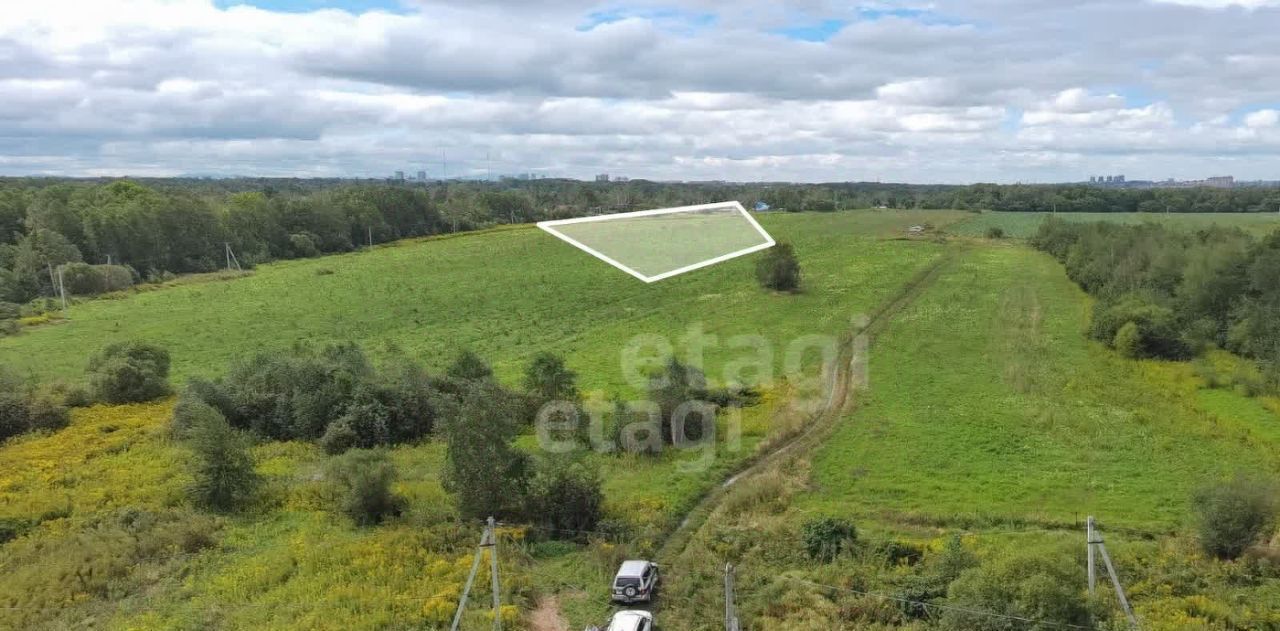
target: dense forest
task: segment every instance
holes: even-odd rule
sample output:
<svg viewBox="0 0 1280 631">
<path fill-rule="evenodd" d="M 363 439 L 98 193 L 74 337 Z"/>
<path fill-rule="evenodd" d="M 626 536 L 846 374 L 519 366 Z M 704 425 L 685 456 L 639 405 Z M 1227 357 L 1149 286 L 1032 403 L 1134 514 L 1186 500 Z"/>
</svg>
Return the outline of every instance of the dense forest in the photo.
<svg viewBox="0 0 1280 631">
<path fill-rule="evenodd" d="M 752 208 L 759 202 L 779 211 L 830 211 L 854 208 L 947 208 L 1007 211 L 1110 212 L 1262 212 L 1280 209 L 1280 190 L 1259 188 L 1135 190 L 1082 186 L 977 185 L 961 186 L 860 183 L 820 184 L 605 182 L 562 180 L 514 180 L 436 183 L 322 179 L 86 179 L 13 178 L 0 181 L 0 304 L 0 312 L 16 311 L 16 305 L 54 294 L 53 287 L 59 283 L 74 295 L 116 290 L 142 280 L 162 280 L 173 274 L 213 271 L 234 262 L 245 267 L 270 260 L 314 256 L 407 237 L 475 229 L 503 223 L 515 223 L 637 209 L 735 199 Z"/>
<path fill-rule="evenodd" d="M 1157 224 L 1124 226 L 1107 223 L 1075 223 L 1050 219 L 1043 224 L 1032 243 L 1062 261 L 1070 278 L 1096 298 L 1090 333 L 1129 357 L 1190 358 L 1210 348 L 1224 348 L 1259 362 L 1261 373 L 1236 384 L 1255 391 L 1280 389 L 1280 232 L 1259 240 L 1241 230 L 1217 227 L 1191 232 L 1173 230 Z"/>
</svg>

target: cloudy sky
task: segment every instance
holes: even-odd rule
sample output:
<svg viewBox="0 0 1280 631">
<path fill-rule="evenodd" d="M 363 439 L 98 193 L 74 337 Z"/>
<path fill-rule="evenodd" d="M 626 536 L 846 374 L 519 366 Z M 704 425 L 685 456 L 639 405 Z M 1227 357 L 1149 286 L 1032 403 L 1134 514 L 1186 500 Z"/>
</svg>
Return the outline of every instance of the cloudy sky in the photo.
<svg viewBox="0 0 1280 631">
<path fill-rule="evenodd" d="M 584 178 L 600 172 L 658 179 L 959 182 L 1072 181 L 1115 172 L 1142 179 L 1233 174 L 1239 178 L 1280 179 L 1280 0 L 1080 0 L 792 1 L 312 0 L 6 0 L 0 21 L 0 174 L 382 176 L 394 170 L 463 176 L 522 172 Z"/>
</svg>

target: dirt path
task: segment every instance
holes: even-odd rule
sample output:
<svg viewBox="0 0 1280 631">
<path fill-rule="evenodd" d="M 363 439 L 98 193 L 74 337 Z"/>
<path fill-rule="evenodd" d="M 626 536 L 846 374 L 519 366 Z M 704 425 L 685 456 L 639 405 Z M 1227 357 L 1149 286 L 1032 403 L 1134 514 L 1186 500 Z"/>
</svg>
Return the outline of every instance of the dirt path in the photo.
<svg viewBox="0 0 1280 631">
<path fill-rule="evenodd" d="M 860 346 L 858 338 L 865 335 L 866 349 L 895 315 L 908 306 L 934 282 L 944 268 L 956 260 L 960 253 L 959 249 L 949 251 L 915 276 L 890 300 L 879 307 L 859 326 L 845 334 L 829 382 L 827 400 L 806 424 L 804 429 L 788 439 L 779 442 L 750 460 L 737 472 L 708 492 L 686 515 L 680 525 L 669 534 L 655 556 L 657 563 L 670 567 L 729 491 L 743 480 L 751 477 L 792 454 L 804 453 L 822 443 L 852 404 L 850 393 L 854 386 L 856 363 L 866 357 L 856 357 L 855 349 Z M 531 628 L 535 631 L 569 631 L 568 622 L 560 615 L 558 599 L 553 594 L 540 600 L 530 616 Z"/>
<path fill-rule="evenodd" d="M 536 606 L 529 616 L 530 628 L 534 631 L 570 631 L 569 624 L 561 614 L 558 598 L 554 595 L 549 595 L 540 599 Z"/>
<path fill-rule="evenodd" d="M 852 404 L 850 393 L 853 388 L 857 361 L 866 360 L 855 356 L 858 336 L 864 336 L 866 349 L 870 347 L 876 337 L 895 316 L 909 305 L 934 282 L 944 268 L 954 262 L 961 252 L 957 249 L 944 253 L 941 258 L 916 275 L 892 298 L 874 311 L 861 326 L 847 333 L 843 339 L 831 382 L 827 401 L 806 425 L 805 429 L 789 439 L 780 442 L 751 460 L 743 468 L 706 494 L 686 515 L 683 521 L 668 537 L 656 555 L 657 562 L 670 567 L 702 525 L 731 489 L 743 480 L 751 477 L 792 454 L 804 453 L 822 443 L 835 428 L 840 419 Z"/>
</svg>

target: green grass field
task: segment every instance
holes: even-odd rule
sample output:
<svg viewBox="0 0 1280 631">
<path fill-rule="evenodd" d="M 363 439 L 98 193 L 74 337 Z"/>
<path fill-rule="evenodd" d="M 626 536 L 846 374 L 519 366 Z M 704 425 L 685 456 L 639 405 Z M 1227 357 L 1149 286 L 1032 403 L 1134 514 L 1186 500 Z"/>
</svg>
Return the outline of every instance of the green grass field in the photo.
<svg viewBox="0 0 1280 631">
<path fill-rule="evenodd" d="M 1257 235 L 1268 234 L 1280 227 L 1280 213 L 1197 213 L 1175 214 L 1127 213 L 1057 213 L 1052 215 L 1066 221 L 1081 222 L 1107 221 L 1112 223 L 1133 224 L 1152 222 L 1190 230 L 1200 229 L 1212 225 L 1239 227 Z M 1006 236 L 1013 238 L 1027 238 L 1033 235 L 1041 223 L 1051 213 L 1007 212 L 983 212 L 951 225 L 946 230 L 952 234 L 983 237 L 989 228 L 996 227 L 1003 229 Z"/>
<path fill-rule="evenodd" d="M 548 350 L 565 354 L 587 388 L 625 388 L 618 366 L 621 347 L 636 334 L 658 334 L 674 343 L 696 322 L 723 340 L 734 334 L 761 334 L 780 344 L 804 334 L 840 331 L 856 313 L 869 310 L 942 250 L 936 244 L 888 242 L 880 238 L 902 234 L 912 223 L 929 222 L 940 226 L 965 217 L 961 212 L 897 213 L 857 212 L 823 215 L 765 215 L 760 220 L 776 238 L 794 242 L 805 270 L 805 292 L 795 296 L 768 295 L 760 290 L 753 275 L 755 257 L 745 257 L 648 285 L 533 227 L 398 244 L 358 253 L 264 265 L 246 278 L 128 294 L 117 300 L 95 300 L 73 306 L 66 322 L 31 328 L 16 337 L 0 338 L 0 363 L 41 378 L 79 379 L 89 352 L 116 340 L 143 339 L 166 346 L 173 356 L 175 379 L 219 375 L 234 358 L 299 342 L 358 341 L 377 358 L 393 345 L 440 368 L 461 348 L 470 348 L 493 361 L 499 376 L 513 378 L 536 351 Z M 710 348 L 706 364 L 713 367 L 734 354 L 729 348 Z"/>
<path fill-rule="evenodd" d="M 500 377 L 514 382 L 530 355 L 545 349 L 563 353 L 585 388 L 628 394 L 619 355 L 633 335 L 665 336 L 682 353 L 681 338 L 694 326 L 724 341 L 737 334 L 763 335 L 780 364 L 786 342 L 810 334 L 835 335 L 847 329 L 855 315 L 872 311 L 945 250 L 943 243 L 894 240 L 915 222 L 942 225 L 963 217 L 962 213 L 866 213 L 769 216 L 762 221 L 776 238 L 795 243 L 805 271 L 805 291 L 796 295 L 773 295 L 758 288 L 749 257 L 648 286 L 531 227 L 408 243 L 343 256 L 268 265 L 241 279 L 191 283 L 75 305 L 68 320 L 0 340 L 0 360 L 39 378 L 78 379 L 89 352 L 111 341 L 142 338 L 170 348 L 177 378 L 219 374 L 234 357 L 300 342 L 356 340 L 378 358 L 395 346 L 440 367 L 460 348 L 469 347 L 494 361 Z M 267 442 L 255 448 L 259 469 L 269 480 L 262 507 L 209 524 L 184 508 L 186 450 L 167 436 L 168 402 L 77 410 L 71 427 L 53 435 L 19 437 L 0 449 L 0 519 L 40 521 L 31 533 L 0 551 L 0 568 L 13 579 L 0 586 L 0 626 L 59 629 L 93 615 L 107 628 L 372 628 L 403 623 L 431 627 L 447 623 L 464 574 L 474 529 L 456 523 L 451 501 L 438 482 L 444 446 L 431 441 L 391 452 L 401 474 L 396 489 L 410 500 L 407 515 L 377 529 L 357 529 L 329 511 L 314 481 L 326 457 L 313 444 Z M 721 449 L 709 469 L 686 471 L 677 465 L 689 456 L 667 455 L 658 459 L 594 456 L 604 475 L 608 514 L 664 528 L 766 438 L 781 393 L 767 390 L 764 404 L 746 410 L 740 450 Z M 518 557 L 506 571 L 512 617 L 531 605 L 535 572 L 580 568 L 595 552 L 583 550 L 524 566 Z M 146 537 L 170 537 L 160 550 L 139 549 L 126 530 L 139 512 L 176 523 Z M 705 365 L 712 378 L 744 351 L 724 345 L 706 348 Z M 106 579 L 86 585 L 74 572 L 91 567 Z M 581 603 L 583 615 L 599 613 L 599 603 Z M 467 628 L 486 624 L 478 610 Z M 65 550 L 53 560 L 40 550 Z"/>
<path fill-rule="evenodd" d="M 1189 364 L 1124 360 L 1084 336 L 1090 301 L 1050 258 L 1014 241 L 902 239 L 908 226 L 923 223 L 980 237 L 974 221 L 1030 221 L 1036 216 L 873 211 L 826 214 L 767 214 L 759 219 L 777 240 L 794 242 L 804 270 L 804 292 L 777 296 L 757 287 L 750 256 L 648 286 L 531 227 L 404 243 L 347 255 L 266 265 L 245 278 L 185 284 L 75 305 L 68 320 L 0 340 L 0 362 L 41 378 L 79 379 L 88 353 L 111 341 L 138 338 L 160 343 L 173 353 L 176 379 L 218 375 L 232 358 L 299 342 L 358 341 L 377 359 L 397 347 L 439 368 L 461 347 L 493 359 L 500 377 L 513 384 L 530 356 L 541 349 L 563 353 L 585 389 L 633 395 L 621 370 L 621 351 L 636 334 L 666 337 L 679 354 L 690 327 L 718 336 L 721 344 L 705 348 L 705 368 L 713 378 L 744 353 L 722 342 L 737 334 L 762 335 L 779 364 L 785 343 L 807 334 L 835 335 L 896 296 L 922 269 L 948 255 L 952 258 L 879 333 L 870 353 L 870 386 L 819 448 L 732 491 L 669 574 L 660 614 L 667 630 L 716 628 L 721 604 L 719 573 L 726 558 L 741 562 L 740 601 L 753 629 L 829 628 L 894 613 L 875 597 L 835 597 L 778 579 L 785 576 L 891 594 L 909 566 L 815 565 L 804 556 L 798 533 L 806 520 L 829 514 L 854 520 L 866 541 L 897 539 L 937 549 L 948 532 L 964 532 L 982 554 L 1080 544 L 1084 515 L 1097 515 L 1140 612 L 1162 629 L 1265 628 L 1270 603 L 1280 602 L 1280 580 L 1260 580 L 1186 550 L 1189 498 L 1194 487 L 1233 471 L 1280 474 L 1280 401 L 1205 388 Z M 451 498 L 439 484 L 444 446 L 432 441 L 392 449 L 408 511 L 387 525 L 360 529 L 333 513 L 315 480 L 327 458 L 314 444 L 265 442 L 253 450 L 268 483 L 259 507 L 232 517 L 209 518 L 190 511 L 184 499 L 187 451 L 165 431 L 170 401 L 76 410 L 71 427 L 51 435 L 19 437 L 0 447 L 0 520 L 39 521 L 30 533 L 0 548 L 0 627 L 62 629 L 93 618 L 96 627 L 111 629 L 438 628 L 448 624 L 478 529 L 457 522 Z M 607 514 L 647 526 L 670 527 L 706 491 L 743 462 L 773 430 L 788 389 L 775 388 L 744 414 L 741 450 L 720 449 L 709 469 L 685 472 L 679 455 L 648 458 L 592 456 L 603 472 Z M 601 596 L 618 557 L 651 551 L 656 542 L 532 545 L 512 531 L 504 567 L 508 626 L 515 629 L 540 596 L 554 592 L 572 628 L 601 623 L 611 607 Z M 478 605 L 463 628 L 489 628 Z"/>
<path fill-rule="evenodd" d="M 799 503 L 811 510 L 880 519 L 963 527 L 967 524 L 1076 524 L 1092 513 L 1111 526 L 1154 534 L 1171 532 L 1185 524 L 1191 492 L 1201 483 L 1237 470 L 1280 473 L 1279 418 L 1257 401 L 1226 391 L 1201 391 L 1186 364 L 1126 361 L 1084 337 L 1090 299 L 1067 279 L 1059 265 L 1048 256 L 1020 247 L 988 247 L 973 250 L 895 320 L 873 349 L 870 366 L 871 386 L 843 427 L 813 458 L 815 490 Z M 1249 404 L 1253 414 L 1232 413 Z"/>
</svg>

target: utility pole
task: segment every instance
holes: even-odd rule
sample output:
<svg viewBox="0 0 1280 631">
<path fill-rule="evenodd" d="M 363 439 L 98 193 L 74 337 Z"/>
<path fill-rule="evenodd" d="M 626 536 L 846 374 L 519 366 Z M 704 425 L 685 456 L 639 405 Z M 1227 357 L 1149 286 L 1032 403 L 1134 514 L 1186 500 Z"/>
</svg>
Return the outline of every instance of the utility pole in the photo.
<svg viewBox="0 0 1280 631">
<path fill-rule="evenodd" d="M 500 589 L 498 565 L 496 529 L 494 517 L 489 516 L 487 524 L 490 540 L 491 578 L 493 618 L 493 630 L 498 631 L 502 630 L 501 617 L 501 608 Z"/>
<path fill-rule="evenodd" d="M 1089 516 L 1087 522 L 1088 563 L 1089 591 L 1091 596 L 1095 594 L 1096 579 L 1095 550 L 1100 553 L 1110 579 L 1113 584 L 1117 598 L 1133 630 L 1139 628 L 1138 622 L 1132 610 L 1105 546 L 1101 534 L 1097 531 L 1094 518 Z"/>
<path fill-rule="evenodd" d="M 229 271 L 234 267 L 238 271 L 243 271 L 238 261 L 229 245 L 229 242 L 224 242 L 224 246 L 226 258 L 226 266 Z"/>
<path fill-rule="evenodd" d="M 61 298 L 62 308 L 65 316 L 67 309 L 67 301 L 64 281 L 63 280 L 63 267 L 61 264 L 57 269 L 58 286 Z"/>
<path fill-rule="evenodd" d="M 367 234 L 368 246 L 371 248 L 373 244 L 372 239 L 371 226 L 367 226 Z"/>
<path fill-rule="evenodd" d="M 727 562 L 724 570 L 725 608 L 725 631 L 739 631 L 739 621 L 736 613 L 735 592 L 735 577 L 734 566 Z"/>
<path fill-rule="evenodd" d="M 474 555 L 471 568 L 450 627 L 450 631 L 458 631 L 466 606 L 470 592 L 474 584 L 485 549 L 490 548 L 492 597 L 494 618 L 493 627 L 494 631 L 501 631 L 500 600 L 497 554 L 496 527 L 494 517 L 489 517 Z"/>
</svg>

